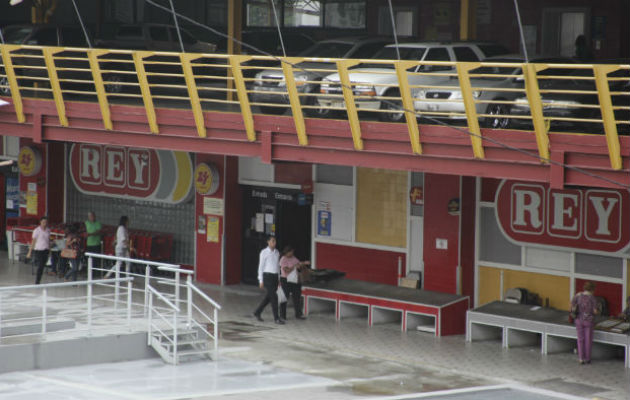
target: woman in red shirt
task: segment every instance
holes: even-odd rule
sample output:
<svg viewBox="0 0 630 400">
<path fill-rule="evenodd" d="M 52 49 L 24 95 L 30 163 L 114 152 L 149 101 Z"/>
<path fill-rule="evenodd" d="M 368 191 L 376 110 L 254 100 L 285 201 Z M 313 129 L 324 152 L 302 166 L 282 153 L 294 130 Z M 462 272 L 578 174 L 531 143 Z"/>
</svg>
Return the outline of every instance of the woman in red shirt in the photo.
<svg viewBox="0 0 630 400">
<path fill-rule="evenodd" d="M 283 251 L 283 255 L 279 263 L 281 271 L 281 277 L 280 279 L 281 285 L 287 299 L 292 296 L 296 319 L 302 320 L 306 318 L 302 315 L 301 301 L 301 284 L 298 275 L 302 268 L 311 265 L 309 261 L 302 262 L 294 256 L 294 249 L 290 246 L 286 246 Z M 280 303 L 280 318 L 286 320 L 286 312 L 287 302 Z"/>
</svg>

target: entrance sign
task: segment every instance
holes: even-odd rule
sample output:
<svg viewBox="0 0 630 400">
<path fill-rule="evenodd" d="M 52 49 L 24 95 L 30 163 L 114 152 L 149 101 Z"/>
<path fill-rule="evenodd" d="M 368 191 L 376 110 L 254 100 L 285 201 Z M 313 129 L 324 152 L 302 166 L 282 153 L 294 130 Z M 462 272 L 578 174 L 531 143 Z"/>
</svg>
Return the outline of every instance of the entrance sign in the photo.
<svg viewBox="0 0 630 400">
<path fill-rule="evenodd" d="M 192 161 L 188 153 L 170 151 L 95 145 L 91 144 L 73 144 L 70 151 L 71 177 L 77 189 L 84 194 L 177 204 L 189 200 L 192 190 Z"/>
<path fill-rule="evenodd" d="M 628 191 L 601 189 L 551 189 L 545 184 L 534 184 L 509 181 L 503 181 L 497 192 L 495 209 L 499 225 L 507 236 L 515 242 L 528 243 L 545 246 L 565 247 L 608 252 L 618 252 L 627 248 L 630 241 L 630 197 Z"/>
</svg>

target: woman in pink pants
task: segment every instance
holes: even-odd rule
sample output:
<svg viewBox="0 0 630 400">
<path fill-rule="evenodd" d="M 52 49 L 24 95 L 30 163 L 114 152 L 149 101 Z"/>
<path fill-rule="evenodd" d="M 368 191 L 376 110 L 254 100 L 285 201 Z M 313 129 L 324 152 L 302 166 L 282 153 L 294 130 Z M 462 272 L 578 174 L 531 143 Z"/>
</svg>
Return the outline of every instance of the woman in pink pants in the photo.
<svg viewBox="0 0 630 400">
<path fill-rule="evenodd" d="M 583 291 L 575 295 L 571 302 L 571 311 L 577 314 L 575 321 L 577 332 L 577 343 L 579 363 L 582 364 L 591 362 L 591 352 L 593 333 L 594 321 L 594 316 L 600 313 L 599 304 L 593 294 L 595 288 L 595 284 L 589 281 L 584 284 Z"/>
</svg>

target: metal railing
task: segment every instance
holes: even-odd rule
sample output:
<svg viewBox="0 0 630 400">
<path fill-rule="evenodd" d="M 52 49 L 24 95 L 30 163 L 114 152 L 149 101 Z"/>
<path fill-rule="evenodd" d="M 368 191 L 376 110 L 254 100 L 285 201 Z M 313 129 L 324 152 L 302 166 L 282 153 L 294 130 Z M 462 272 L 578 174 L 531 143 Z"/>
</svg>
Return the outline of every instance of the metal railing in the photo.
<svg viewBox="0 0 630 400">
<path fill-rule="evenodd" d="M 254 142 L 257 138 L 253 111 L 276 114 L 290 110 L 300 145 L 309 145 L 304 116 L 334 115 L 347 118 L 355 150 L 363 150 L 359 112 L 367 111 L 386 121 L 406 123 L 412 153 L 422 154 L 422 138 L 417 120 L 419 116 L 462 121 L 470 133 L 471 147 L 475 157 L 484 158 L 482 125 L 500 129 L 521 127 L 534 132 L 541 160 L 549 160 L 549 131 L 551 127 L 566 125 L 579 133 L 605 133 L 612 169 L 622 169 L 618 134 L 620 129 L 626 134 L 630 129 L 630 65 L 473 62 L 438 62 L 332 59 L 295 57 L 282 58 L 282 63 L 273 57 L 238 55 L 181 53 L 7 45 L 1 45 L 0 93 L 11 96 L 18 121 L 25 122 L 22 99 L 27 96 L 54 100 L 60 124 L 68 127 L 65 104 L 69 99 L 99 102 L 104 129 L 112 130 L 111 103 L 143 104 L 150 131 L 157 134 L 160 130 L 155 111 L 155 107 L 181 107 L 192 110 L 199 137 L 206 137 L 203 110 L 239 111 L 242 115 L 247 139 Z"/>
</svg>

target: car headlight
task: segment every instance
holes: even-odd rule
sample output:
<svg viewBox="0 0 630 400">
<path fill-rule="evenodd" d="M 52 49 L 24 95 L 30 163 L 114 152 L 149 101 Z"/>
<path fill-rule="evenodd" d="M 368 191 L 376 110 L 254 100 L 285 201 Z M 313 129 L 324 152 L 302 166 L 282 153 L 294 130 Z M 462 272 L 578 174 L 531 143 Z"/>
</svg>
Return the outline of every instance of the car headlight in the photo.
<svg viewBox="0 0 630 400">
<path fill-rule="evenodd" d="M 358 84 L 360 85 L 353 86 L 353 90 L 354 94 L 364 96 L 375 96 L 376 92 L 374 86 L 362 84 Z"/>
<path fill-rule="evenodd" d="M 264 85 L 263 84 L 262 72 L 260 72 L 255 75 L 254 85 L 260 86 Z"/>
<path fill-rule="evenodd" d="M 426 90 L 420 89 L 422 90 L 416 90 L 412 92 L 412 97 L 416 98 L 417 99 L 425 99 L 426 97 Z"/>
<path fill-rule="evenodd" d="M 308 76 L 303 74 L 298 74 L 300 75 L 294 75 L 294 80 L 297 87 L 302 86 L 306 84 L 308 80 Z M 286 80 L 283 78 L 278 85 L 279 86 L 286 86 Z"/>
</svg>

